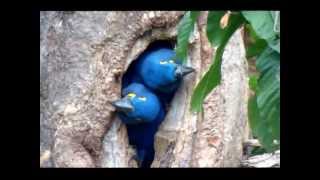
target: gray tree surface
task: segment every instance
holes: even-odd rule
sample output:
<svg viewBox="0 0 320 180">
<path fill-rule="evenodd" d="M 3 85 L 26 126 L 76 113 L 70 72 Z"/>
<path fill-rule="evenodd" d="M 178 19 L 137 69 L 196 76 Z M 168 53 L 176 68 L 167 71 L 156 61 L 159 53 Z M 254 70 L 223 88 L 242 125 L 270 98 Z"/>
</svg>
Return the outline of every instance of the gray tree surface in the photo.
<svg viewBox="0 0 320 180">
<path fill-rule="evenodd" d="M 133 60 L 146 49 L 149 44 L 156 40 L 175 40 L 177 36 L 177 29 L 179 21 L 182 17 L 184 12 L 177 11 L 101 12 L 40 12 L 40 167 L 138 167 L 132 158 L 134 151 L 128 144 L 125 125 L 118 119 L 110 102 L 120 97 L 121 77 Z M 240 30 L 235 33 L 228 44 L 223 56 L 222 73 L 222 82 L 205 100 L 203 112 L 198 114 L 190 113 L 190 100 L 193 89 L 209 66 L 212 60 L 211 52 L 216 48 L 211 48 L 205 34 L 207 12 L 201 12 L 194 32 L 190 40 L 187 64 L 195 68 L 196 72 L 186 77 L 174 98 L 167 115 L 157 134 L 155 143 L 156 155 L 152 167 L 239 167 L 242 156 L 242 145 L 248 136 L 247 112 L 248 86 L 248 79 L 247 66 L 242 36 Z"/>
</svg>

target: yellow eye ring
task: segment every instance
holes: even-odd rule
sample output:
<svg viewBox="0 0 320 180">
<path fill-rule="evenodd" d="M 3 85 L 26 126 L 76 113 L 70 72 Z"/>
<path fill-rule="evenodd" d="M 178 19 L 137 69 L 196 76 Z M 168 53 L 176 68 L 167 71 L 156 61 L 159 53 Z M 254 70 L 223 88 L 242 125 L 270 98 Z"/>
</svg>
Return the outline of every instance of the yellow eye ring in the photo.
<svg viewBox="0 0 320 180">
<path fill-rule="evenodd" d="M 134 93 L 130 93 L 126 96 L 132 99 L 137 95 Z"/>
</svg>

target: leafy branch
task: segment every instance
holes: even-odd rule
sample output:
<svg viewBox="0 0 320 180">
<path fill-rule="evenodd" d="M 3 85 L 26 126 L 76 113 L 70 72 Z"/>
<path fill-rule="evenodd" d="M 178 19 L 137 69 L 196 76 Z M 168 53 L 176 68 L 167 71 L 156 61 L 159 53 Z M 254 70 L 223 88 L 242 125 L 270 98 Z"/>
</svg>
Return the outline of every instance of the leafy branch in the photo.
<svg viewBox="0 0 320 180">
<path fill-rule="evenodd" d="M 191 100 L 191 110 L 197 112 L 202 111 L 202 105 L 205 98 L 214 88 L 220 84 L 221 80 L 221 67 L 224 50 L 229 40 L 236 30 L 243 26 L 253 41 L 246 47 L 246 54 L 248 58 L 256 57 L 256 67 L 260 74 L 259 76 L 251 76 L 249 81 L 251 89 L 256 93 L 250 98 L 248 106 L 250 124 L 254 136 L 256 136 L 267 151 L 273 151 L 279 148 L 280 144 L 280 13 L 272 11 L 243 11 L 239 12 L 221 11 L 210 11 L 208 15 L 207 24 L 207 36 L 211 44 L 217 47 L 211 66 L 194 89 Z M 177 56 L 185 61 L 187 56 L 188 42 L 189 37 L 194 29 L 194 25 L 199 14 L 196 10 L 185 14 L 180 23 L 178 33 L 178 42 L 176 50 Z"/>
</svg>

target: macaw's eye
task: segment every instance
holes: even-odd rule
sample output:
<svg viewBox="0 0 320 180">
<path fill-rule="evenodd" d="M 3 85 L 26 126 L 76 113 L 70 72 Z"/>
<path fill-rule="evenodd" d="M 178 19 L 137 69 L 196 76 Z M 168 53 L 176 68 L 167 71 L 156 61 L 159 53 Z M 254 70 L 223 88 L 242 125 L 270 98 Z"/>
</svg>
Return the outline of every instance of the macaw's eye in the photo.
<svg viewBox="0 0 320 180">
<path fill-rule="evenodd" d="M 176 62 L 173 60 L 169 60 L 169 64 L 170 63 L 174 64 Z"/>
<path fill-rule="evenodd" d="M 141 97 L 140 95 L 139 100 L 144 101 L 148 100 L 147 99 L 146 97 L 142 96 Z"/>
<path fill-rule="evenodd" d="M 134 93 L 130 93 L 126 95 L 128 96 L 127 97 L 131 98 L 132 99 L 137 95 Z"/>
<path fill-rule="evenodd" d="M 160 64 L 166 64 L 169 63 L 165 60 L 160 60 Z"/>
</svg>

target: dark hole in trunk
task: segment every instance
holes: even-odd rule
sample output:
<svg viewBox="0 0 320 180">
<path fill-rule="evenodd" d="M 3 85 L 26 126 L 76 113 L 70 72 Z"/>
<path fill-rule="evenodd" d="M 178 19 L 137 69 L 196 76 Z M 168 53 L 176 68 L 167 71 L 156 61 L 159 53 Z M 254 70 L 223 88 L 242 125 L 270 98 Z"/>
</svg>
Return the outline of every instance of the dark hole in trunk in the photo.
<svg viewBox="0 0 320 180">
<path fill-rule="evenodd" d="M 143 53 L 139 55 L 139 56 L 136 60 L 132 61 L 132 62 L 125 73 L 122 78 L 122 89 L 132 83 L 132 77 L 136 75 L 135 69 L 137 64 L 139 61 L 141 56 L 149 52 L 159 48 L 168 48 L 174 50 L 175 42 L 176 44 L 175 40 L 157 40 L 153 42 L 149 44 L 149 45 Z M 149 151 L 146 152 L 146 157 L 147 157 L 142 163 L 141 161 L 140 167 L 142 167 L 149 168 L 151 165 L 154 159 L 155 154 L 154 156 L 155 151 L 153 146 Z M 167 99 L 163 102 L 159 96 L 158 97 L 162 103 L 165 114 L 165 116 L 169 108 L 167 108 L 171 102 L 175 92 L 173 93 L 168 95 Z M 126 125 L 128 132 L 129 140 L 129 144 L 134 146 L 136 150 L 136 154 L 138 154 L 137 147 L 135 143 L 130 142 L 131 137 L 128 129 L 132 128 L 133 125 L 126 124 Z M 154 143 L 154 137 L 159 126 L 156 126 L 156 131 L 149 134 L 148 135 L 152 136 L 153 141 Z M 121 92 L 123 98 L 124 95 L 123 92 Z M 139 128 L 137 129 L 141 130 L 144 128 Z M 141 141 L 145 141 L 142 138 Z M 140 126 L 138 125 L 134 125 L 135 126 Z"/>
</svg>

